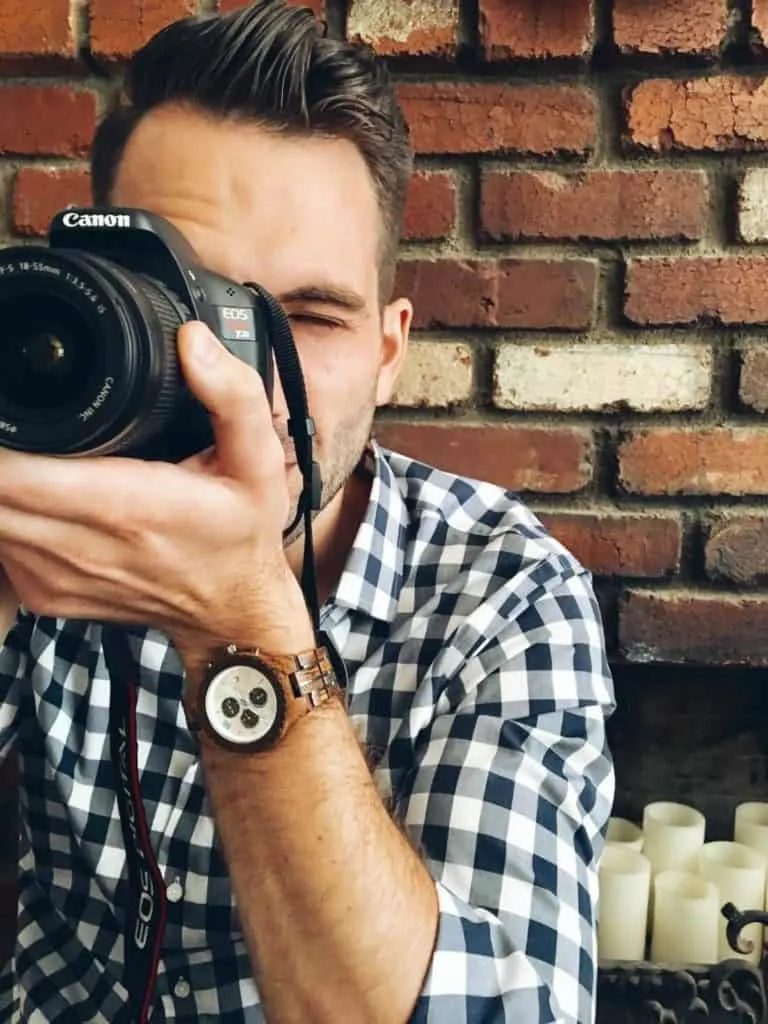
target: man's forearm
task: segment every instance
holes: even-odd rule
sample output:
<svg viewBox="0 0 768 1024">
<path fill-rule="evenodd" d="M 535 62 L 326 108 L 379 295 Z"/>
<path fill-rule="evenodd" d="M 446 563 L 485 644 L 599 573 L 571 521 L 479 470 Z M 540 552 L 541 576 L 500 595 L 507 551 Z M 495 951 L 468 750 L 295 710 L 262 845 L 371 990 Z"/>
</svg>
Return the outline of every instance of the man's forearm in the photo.
<svg viewBox="0 0 768 1024">
<path fill-rule="evenodd" d="M 206 785 L 227 860 L 242 926 L 269 1024 L 362 1021 L 368 1024 L 406 1024 L 429 966 L 438 923 L 435 887 L 423 864 L 384 809 L 344 710 L 336 703 L 314 711 L 295 725 L 275 751 L 252 757 L 217 749 L 204 737 L 202 759 Z"/>
</svg>

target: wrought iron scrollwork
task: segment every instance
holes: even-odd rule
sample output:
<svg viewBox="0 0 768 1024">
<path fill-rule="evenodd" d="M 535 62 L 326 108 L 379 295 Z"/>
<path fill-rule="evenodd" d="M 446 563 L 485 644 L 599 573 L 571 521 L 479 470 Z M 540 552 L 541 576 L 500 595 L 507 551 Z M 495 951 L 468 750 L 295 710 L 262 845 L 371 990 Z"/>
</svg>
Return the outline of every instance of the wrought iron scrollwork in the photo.
<svg viewBox="0 0 768 1024">
<path fill-rule="evenodd" d="M 740 932 L 750 924 L 757 923 L 768 925 L 768 912 L 760 910 L 752 910 L 740 911 L 731 903 L 727 903 L 722 907 L 721 912 L 728 922 L 726 929 L 726 937 L 729 944 L 734 951 L 747 954 L 753 951 L 753 943 L 749 940 L 740 940 Z"/>
<path fill-rule="evenodd" d="M 735 958 L 723 961 L 713 966 L 678 968 L 646 963 L 604 965 L 598 972 L 597 1024 L 732 1024 L 765 1024 L 768 1014 L 763 978 L 758 968 L 747 961 Z"/>
<path fill-rule="evenodd" d="M 598 975 L 597 1024 L 757 1024 L 768 1024 L 768 1005 L 763 975 L 760 969 L 744 959 L 731 958 L 710 966 L 679 966 L 624 962 L 601 965 Z M 746 954 L 752 951 L 752 942 L 740 938 L 741 931 L 750 924 L 760 923 L 768 927 L 768 912 L 757 910 L 740 911 L 731 903 L 726 903 L 720 911 L 727 921 L 726 937 L 733 951 Z"/>
</svg>

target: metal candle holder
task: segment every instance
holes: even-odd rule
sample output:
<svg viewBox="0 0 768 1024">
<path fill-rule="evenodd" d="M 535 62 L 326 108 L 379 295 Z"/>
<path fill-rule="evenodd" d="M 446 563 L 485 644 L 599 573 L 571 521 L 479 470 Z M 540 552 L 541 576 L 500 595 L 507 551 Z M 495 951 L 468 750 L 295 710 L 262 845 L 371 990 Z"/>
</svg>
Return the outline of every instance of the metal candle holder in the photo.
<svg viewBox="0 0 768 1024">
<path fill-rule="evenodd" d="M 597 1007 L 597 1024 L 749 1024 L 768 1024 L 768 1007 L 763 971 L 746 960 L 731 958 L 712 965 L 693 965 L 681 966 L 618 962 L 600 966 L 598 974 Z M 734 952 L 750 953 L 754 944 L 740 938 L 741 931 L 750 924 L 759 923 L 768 926 L 768 912 L 755 910 L 739 911 L 731 902 L 720 909 L 727 921 L 726 938 Z"/>
</svg>

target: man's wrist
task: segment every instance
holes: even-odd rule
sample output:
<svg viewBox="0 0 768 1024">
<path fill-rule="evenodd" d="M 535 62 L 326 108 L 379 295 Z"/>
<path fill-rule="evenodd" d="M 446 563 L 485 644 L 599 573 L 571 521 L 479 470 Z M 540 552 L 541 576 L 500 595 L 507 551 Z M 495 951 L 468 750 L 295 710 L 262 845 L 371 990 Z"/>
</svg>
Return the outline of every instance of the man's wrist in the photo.
<svg viewBox="0 0 768 1024">
<path fill-rule="evenodd" d="M 273 616 L 274 621 L 268 623 L 238 618 L 229 628 L 225 625 L 218 626 L 215 634 L 201 628 L 193 633 L 171 638 L 184 666 L 188 684 L 199 684 L 208 665 L 214 661 L 232 644 L 240 651 L 252 651 L 260 650 L 271 655 L 296 655 L 317 646 L 317 639 L 306 607 L 302 606 L 279 616 Z"/>
<path fill-rule="evenodd" d="M 215 745 L 242 755 L 266 753 L 281 744 L 293 727 L 313 712 L 324 706 L 343 704 L 343 691 L 327 646 L 312 646 L 294 655 L 276 655 L 259 648 L 246 650 L 230 645 L 207 667 L 199 684 L 186 688 L 184 703 L 189 728 L 203 739 L 207 736 Z"/>
</svg>

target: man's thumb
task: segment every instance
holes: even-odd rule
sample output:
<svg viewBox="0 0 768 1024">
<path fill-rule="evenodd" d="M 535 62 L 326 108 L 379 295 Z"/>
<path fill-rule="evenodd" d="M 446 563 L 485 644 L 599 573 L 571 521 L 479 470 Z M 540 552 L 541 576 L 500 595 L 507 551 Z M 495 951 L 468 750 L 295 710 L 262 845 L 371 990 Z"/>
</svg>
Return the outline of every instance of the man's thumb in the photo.
<svg viewBox="0 0 768 1024">
<path fill-rule="evenodd" d="M 260 375 L 230 353 L 204 323 L 193 321 L 184 325 L 179 332 L 178 341 L 180 359 L 185 380 L 189 388 L 210 414 L 215 435 L 218 460 L 224 471 L 241 479 L 251 476 L 254 470 L 254 449 L 266 430 L 277 439 L 272 426 L 272 415 Z"/>
</svg>

